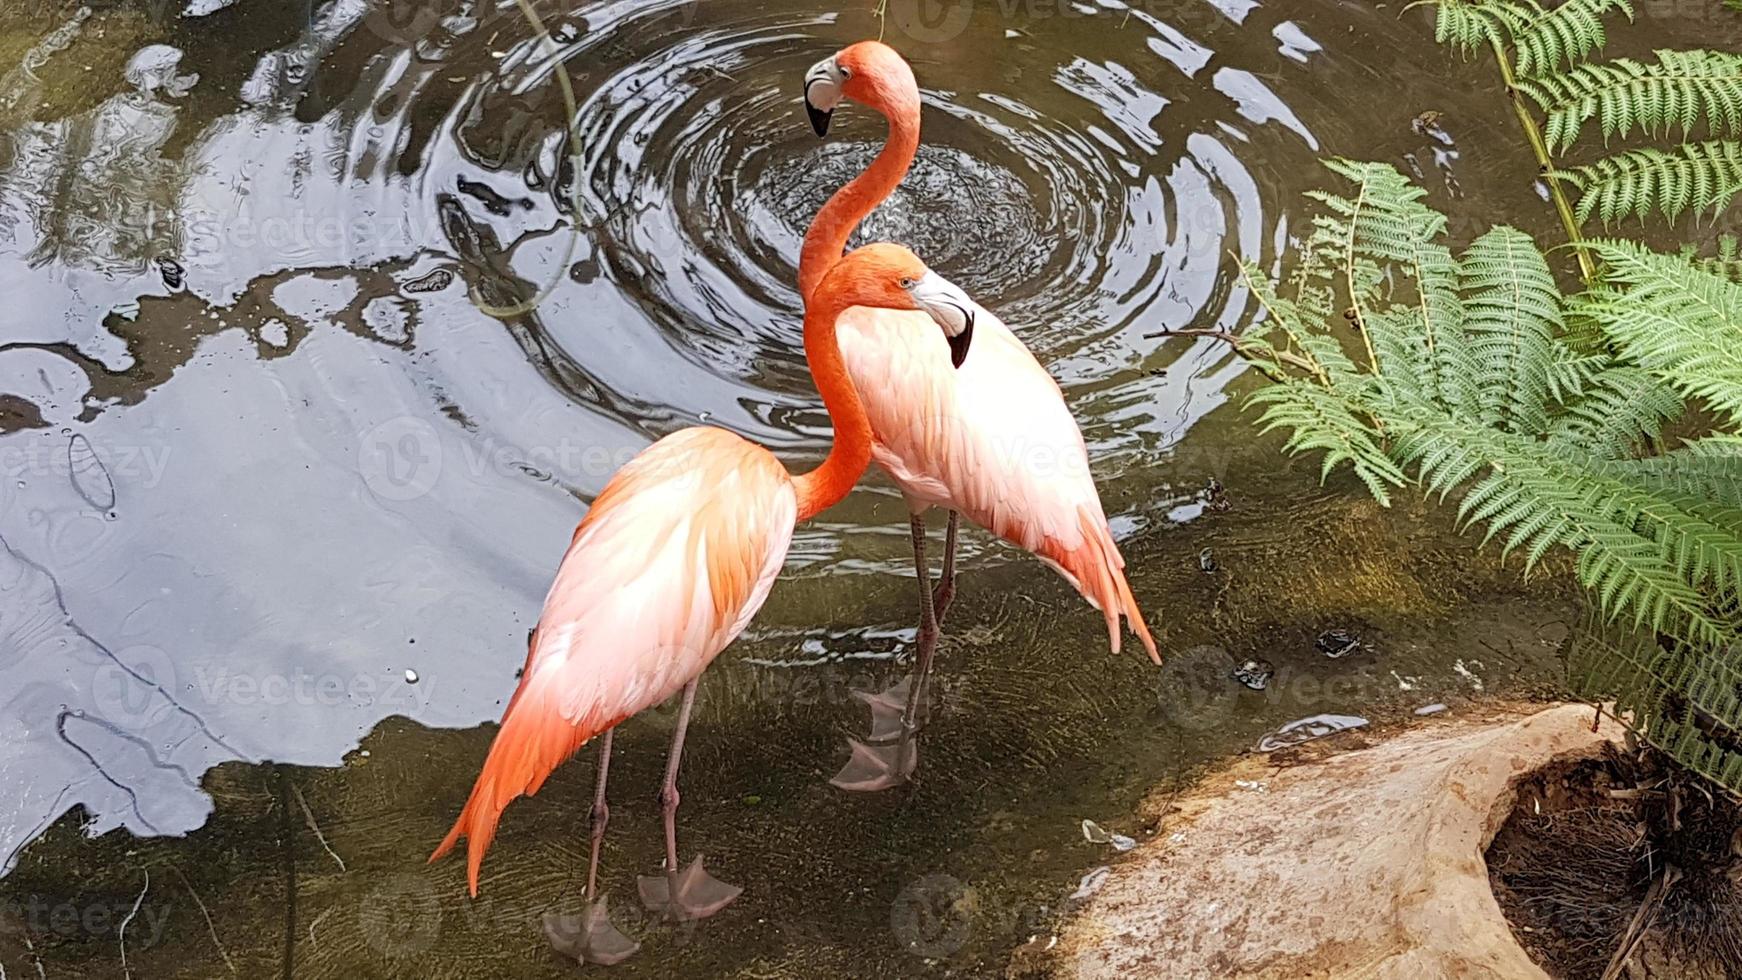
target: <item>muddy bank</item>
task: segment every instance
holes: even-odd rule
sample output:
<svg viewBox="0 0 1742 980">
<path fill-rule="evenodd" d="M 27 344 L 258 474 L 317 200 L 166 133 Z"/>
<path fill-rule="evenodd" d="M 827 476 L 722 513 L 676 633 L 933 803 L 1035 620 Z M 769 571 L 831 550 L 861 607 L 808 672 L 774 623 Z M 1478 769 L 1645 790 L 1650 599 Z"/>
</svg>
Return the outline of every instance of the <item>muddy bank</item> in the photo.
<svg viewBox="0 0 1742 980">
<path fill-rule="evenodd" d="M 1019 973 L 1085 978 L 1149 975 L 1241 977 L 1361 976 L 1380 977 L 1467 976 L 1546 977 L 1513 936 L 1491 888 L 1483 853 L 1511 811 L 1518 777 L 1556 761 L 1593 756 L 1623 735 L 1609 720 L 1594 732 L 1592 709 L 1569 705 L 1533 712 L 1494 709 L 1408 727 L 1386 737 L 1351 733 L 1280 753 L 1244 757 L 1176 796 L 1154 797 L 1146 806 L 1161 832 L 1113 870 L 1106 883 L 1067 925 L 1056 948 L 1016 965 Z"/>
</svg>

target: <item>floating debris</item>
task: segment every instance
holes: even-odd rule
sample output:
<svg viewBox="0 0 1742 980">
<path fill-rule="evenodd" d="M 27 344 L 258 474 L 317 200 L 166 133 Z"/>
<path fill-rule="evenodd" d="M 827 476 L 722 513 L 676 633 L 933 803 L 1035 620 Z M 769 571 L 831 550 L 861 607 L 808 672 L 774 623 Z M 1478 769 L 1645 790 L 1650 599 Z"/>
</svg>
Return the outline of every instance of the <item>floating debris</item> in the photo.
<svg viewBox="0 0 1742 980">
<path fill-rule="evenodd" d="M 1248 660 L 1235 668 L 1232 675 L 1234 679 L 1252 690 L 1261 691 L 1266 689 L 1274 674 L 1274 667 L 1268 661 L 1258 660 Z"/>
<path fill-rule="evenodd" d="M 454 280 L 454 275 L 449 269 L 437 268 L 423 276 L 405 283 L 401 288 L 403 292 L 414 294 L 435 292 L 446 289 Z"/>
<path fill-rule="evenodd" d="M 1359 637 L 1350 630 L 1339 628 L 1323 631 L 1315 640 L 1315 646 L 1321 653 L 1332 659 L 1338 659 L 1365 647 Z"/>
<path fill-rule="evenodd" d="M 1363 717 L 1328 714 L 1321 714 L 1297 720 L 1284 725 L 1277 731 L 1262 737 L 1257 746 L 1258 751 L 1267 753 L 1329 736 L 1341 732 L 1366 726 L 1369 722 Z"/>
<path fill-rule="evenodd" d="M 174 260 L 166 257 L 158 257 L 155 261 L 164 284 L 171 290 L 180 290 L 185 282 L 185 271 L 181 264 Z"/>
<path fill-rule="evenodd" d="M 1440 713 L 1448 710 L 1448 706 L 1443 703 L 1434 703 L 1419 707 L 1414 710 L 1414 714 L 1418 716 L 1428 716 Z"/>
<path fill-rule="evenodd" d="M 1215 574 L 1221 567 L 1213 555 L 1212 550 L 1206 546 L 1198 555 L 1198 563 L 1200 570 L 1206 574 Z"/>
<path fill-rule="evenodd" d="M 1125 852 L 1133 849 L 1136 845 L 1136 840 L 1127 836 L 1109 832 L 1091 820 L 1085 818 L 1082 822 L 1082 831 L 1086 840 L 1091 843 L 1111 845 L 1116 851 Z"/>
<path fill-rule="evenodd" d="M 1110 876 L 1111 870 L 1110 866 L 1100 866 L 1087 873 L 1081 880 L 1074 892 L 1069 896 L 1069 900 L 1078 901 L 1087 899 L 1097 892 L 1105 883 Z"/>
<path fill-rule="evenodd" d="M 1411 676 L 1407 677 L 1400 675 L 1397 671 L 1391 670 L 1391 675 L 1398 683 L 1399 691 L 1410 691 L 1415 689 L 1420 680 L 1419 676 Z"/>
<path fill-rule="evenodd" d="M 1204 500 L 1206 509 L 1217 512 L 1226 512 L 1232 508 L 1231 499 L 1227 496 L 1224 485 L 1217 479 L 1212 476 L 1206 483 L 1204 491 Z"/>
<path fill-rule="evenodd" d="M 405 681 L 410 684 L 414 684 L 418 682 L 419 676 L 416 671 L 409 668 L 405 670 L 404 675 Z"/>
</svg>

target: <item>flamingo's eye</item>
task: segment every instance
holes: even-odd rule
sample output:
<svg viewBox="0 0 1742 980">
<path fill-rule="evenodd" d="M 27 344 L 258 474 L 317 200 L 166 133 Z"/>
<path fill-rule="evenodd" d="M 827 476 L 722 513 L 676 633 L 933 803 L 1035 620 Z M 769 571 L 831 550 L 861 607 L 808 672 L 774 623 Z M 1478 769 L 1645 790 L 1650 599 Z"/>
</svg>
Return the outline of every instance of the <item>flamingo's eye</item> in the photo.
<svg viewBox="0 0 1742 980">
<path fill-rule="evenodd" d="M 852 71 L 848 68 L 844 66 L 839 66 L 840 73 L 843 80 L 852 78 Z"/>
<path fill-rule="evenodd" d="M 914 288 L 917 282 L 911 277 L 902 277 L 899 281 L 900 286 L 904 289 L 910 290 Z"/>
</svg>

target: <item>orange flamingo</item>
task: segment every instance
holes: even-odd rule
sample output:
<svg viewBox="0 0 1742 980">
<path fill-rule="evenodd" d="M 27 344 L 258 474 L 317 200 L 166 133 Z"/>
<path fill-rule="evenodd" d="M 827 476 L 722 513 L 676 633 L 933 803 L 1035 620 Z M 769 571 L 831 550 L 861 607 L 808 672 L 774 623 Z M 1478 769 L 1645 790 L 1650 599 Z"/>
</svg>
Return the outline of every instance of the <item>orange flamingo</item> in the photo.
<svg viewBox="0 0 1742 980">
<path fill-rule="evenodd" d="M 481 865 L 504 809 L 515 798 L 536 793 L 554 769 L 594 736 L 603 735 L 593 809 L 585 913 L 579 917 L 546 917 L 546 933 L 557 948 L 581 960 L 612 964 L 637 948 L 611 925 L 602 900 L 595 901 L 600 847 L 608 818 L 605 794 L 613 728 L 624 719 L 683 692 L 660 797 L 665 837 L 664 875 L 642 877 L 637 884 L 644 904 L 679 920 L 701 919 L 720 910 L 740 892 L 706 873 L 700 856 L 680 872 L 676 845 L 677 774 L 699 675 L 760 609 L 783 563 L 795 524 L 841 501 L 865 470 L 871 455 L 871 431 L 834 339 L 835 322 L 847 307 L 862 306 L 921 311 L 965 358 L 977 306 L 901 246 L 881 244 L 862 247 L 836 264 L 809 298 L 803 325 L 807 358 L 837 435 L 825 462 L 812 471 L 793 477 L 768 450 L 723 429 L 693 426 L 665 436 L 614 474 L 581 521 L 545 601 L 520 681 L 466 804 L 430 861 L 446 856 L 465 835 L 469 894 L 477 896 Z"/>
<path fill-rule="evenodd" d="M 918 764 L 913 739 L 943 617 L 954 593 L 958 513 L 1037 556 L 1061 573 L 1105 617 L 1111 650 L 1120 650 L 1122 615 L 1156 664 L 1160 656 L 1128 584 L 1090 472 L 1085 443 L 1057 384 L 1014 334 L 990 312 L 979 315 L 974 362 L 953 371 L 941 345 L 911 314 L 890 309 L 849 309 L 837 327 L 844 363 L 864 402 L 874 436 L 873 457 L 894 479 L 908 502 L 920 609 L 915 678 L 864 699 L 872 709 L 871 743 L 850 740 L 851 758 L 831 782 L 842 789 L 873 792 L 905 782 Z M 876 109 L 888 122 L 887 142 L 872 164 L 829 199 L 805 236 L 799 270 L 801 295 L 811 297 L 842 254 L 851 232 L 900 182 L 913 162 L 919 141 L 921 99 L 910 67 L 891 47 L 869 40 L 848 47 L 812 67 L 805 76 L 804 100 L 816 134 L 825 136 L 833 110 L 846 98 Z M 941 582 L 933 592 L 926 555 L 925 511 L 935 505 L 949 509 Z"/>
</svg>

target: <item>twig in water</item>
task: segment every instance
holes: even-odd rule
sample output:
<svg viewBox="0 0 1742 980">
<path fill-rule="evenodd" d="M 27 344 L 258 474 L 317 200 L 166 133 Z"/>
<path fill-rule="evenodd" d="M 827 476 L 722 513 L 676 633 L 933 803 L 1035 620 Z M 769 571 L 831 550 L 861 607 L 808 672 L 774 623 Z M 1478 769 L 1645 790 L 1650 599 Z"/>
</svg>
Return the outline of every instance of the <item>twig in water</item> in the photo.
<svg viewBox="0 0 1742 980">
<path fill-rule="evenodd" d="M 144 885 L 132 908 L 120 924 L 118 938 L 121 964 L 123 968 L 124 977 L 130 980 L 131 974 L 127 961 L 125 942 L 125 934 L 127 927 L 139 912 L 149 888 L 149 872 L 147 868 L 144 872 Z"/>
<path fill-rule="evenodd" d="M 1179 336 L 1204 337 L 1224 341 L 1240 356 L 1247 357 L 1247 349 L 1238 336 L 1223 330 L 1195 328 L 1168 328 L 1159 331 L 1143 334 L 1143 339 L 1153 339 Z M 1286 350 L 1276 350 L 1275 355 L 1279 361 L 1302 370 L 1318 374 L 1317 365 Z"/>
<path fill-rule="evenodd" d="M 213 941 L 231 974 L 236 976 L 236 970 L 215 929 L 215 925 L 206 906 L 190 882 L 177 866 L 171 865 L 171 869 L 180 877 L 191 896 L 202 913 Z"/>
<path fill-rule="evenodd" d="M 334 911 L 331 907 L 324 911 L 311 922 L 309 926 L 308 932 L 311 948 L 318 953 L 318 943 L 315 932 L 316 928 L 322 920 Z"/>
<path fill-rule="evenodd" d="M 305 817 L 307 825 L 323 848 L 339 866 L 342 873 L 347 871 L 346 865 L 340 857 L 328 843 L 317 824 L 311 810 L 299 788 L 293 784 L 292 791 Z"/>
<path fill-rule="evenodd" d="M 517 317 L 536 310 L 556 288 L 569 264 L 582 231 L 578 224 L 580 212 L 580 162 L 578 108 L 572 82 L 565 63 L 557 66 L 555 72 L 563 98 L 568 130 L 571 166 L 575 169 L 577 176 L 572 189 L 570 204 L 576 220 L 562 258 L 548 283 L 531 299 L 511 306 L 499 307 L 486 302 L 475 286 L 469 290 L 469 297 L 476 307 L 488 315 L 499 318 Z M 551 37 L 543 22 L 528 0 L 516 0 L 517 5 L 533 28 L 537 38 L 560 52 L 560 47 Z"/>
</svg>

